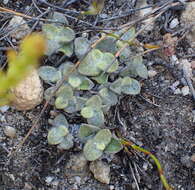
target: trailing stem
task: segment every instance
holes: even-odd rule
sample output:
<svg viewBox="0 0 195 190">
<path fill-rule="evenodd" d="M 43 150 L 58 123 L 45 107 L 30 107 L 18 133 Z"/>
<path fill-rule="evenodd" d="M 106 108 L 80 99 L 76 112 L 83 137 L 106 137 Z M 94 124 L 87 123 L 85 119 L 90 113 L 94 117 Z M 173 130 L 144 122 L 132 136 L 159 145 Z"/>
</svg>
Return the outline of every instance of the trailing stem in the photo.
<svg viewBox="0 0 195 190">
<path fill-rule="evenodd" d="M 148 155 L 155 163 L 157 167 L 161 181 L 163 185 L 166 190 L 173 190 L 173 189 L 168 183 L 165 176 L 164 177 L 164 172 L 162 167 L 159 161 L 155 155 L 154 155 L 149 151 L 129 141 L 122 139 L 121 138 L 121 142 L 125 148 L 130 147 L 137 151 L 142 152 L 146 155 Z"/>
</svg>

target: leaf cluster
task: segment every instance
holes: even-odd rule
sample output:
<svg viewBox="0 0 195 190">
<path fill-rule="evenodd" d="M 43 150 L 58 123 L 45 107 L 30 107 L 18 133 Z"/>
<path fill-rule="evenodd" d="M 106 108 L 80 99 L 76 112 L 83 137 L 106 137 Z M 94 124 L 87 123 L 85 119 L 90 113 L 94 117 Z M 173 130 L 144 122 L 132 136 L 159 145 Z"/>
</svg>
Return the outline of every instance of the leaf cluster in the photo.
<svg viewBox="0 0 195 190">
<path fill-rule="evenodd" d="M 105 114 L 109 111 L 110 107 L 117 104 L 119 96 L 124 94 L 129 95 L 136 95 L 140 93 L 141 87 L 140 82 L 133 77 L 147 78 L 147 70 L 144 64 L 141 56 L 135 57 L 132 60 L 130 57 L 132 53 L 128 42 L 128 45 L 118 59 L 116 59 L 115 54 L 119 51 L 121 47 L 127 44 L 127 42 L 134 40 L 135 36 L 135 29 L 133 28 L 127 31 L 120 31 L 112 36 L 117 36 L 121 35 L 121 40 L 111 36 L 108 36 L 93 49 L 88 53 L 87 53 L 92 43 L 91 41 L 83 37 L 77 37 L 72 29 L 65 27 L 48 24 L 43 27 L 43 32 L 45 33 L 49 46 L 51 43 L 50 54 L 55 53 L 57 49 L 65 54 L 67 58 L 72 55 L 76 55 L 78 59 L 82 60 L 78 68 L 73 71 L 74 65 L 71 61 L 66 61 L 57 68 L 50 66 L 43 66 L 39 68 L 39 74 L 43 81 L 49 84 L 56 84 L 66 76 L 67 80 L 59 89 L 56 93 L 55 97 L 51 103 L 58 109 L 60 109 L 68 113 L 80 113 L 81 116 L 86 119 L 86 123 L 81 125 L 79 133 L 80 138 L 87 140 L 84 149 L 84 154 L 88 160 L 97 160 L 104 152 L 115 153 L 121 150 L 121 146 L 120 141 L 113 136 L 110 130 L 104 128 L 105 119 Z M 45 99 L 47 99 L 55 88 L 52 86 L 45 91 Z M 54 132 L 51 134 L 57 135 L 56 138 L 60 139 L 56 132 L 57 128 L 52 128 Z M 60 140 L 68 134 L 61 133 Z M 71 48 L 71 53 L 66 54 Z M 54 144 L 50 140 L 49 144 Z M 61 129 L 58 128 L 60 134 Z M 81 58 L 85 55 L 84 59 Z M 49 131 L 49 137 L 51 132 Z"/>
</svg>

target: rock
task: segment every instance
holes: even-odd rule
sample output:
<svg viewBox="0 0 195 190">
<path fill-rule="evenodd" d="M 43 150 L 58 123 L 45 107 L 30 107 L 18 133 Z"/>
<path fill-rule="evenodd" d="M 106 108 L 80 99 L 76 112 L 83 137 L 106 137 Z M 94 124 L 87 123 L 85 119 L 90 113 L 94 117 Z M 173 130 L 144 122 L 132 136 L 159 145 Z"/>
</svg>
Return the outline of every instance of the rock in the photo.
<svg viewBox="0 0 195 190">
<path fill-rule="evenodd" d="M 94 175 L 95 179 L 96 179 L 101 182 L 107 184 L 111 183 L 110 182 L 110 169 L 109 165 L 105 163 L 102 161 L 96 160 L 98 161 L 94 161 L 90 163 L 90 170 Z"/>
<path fill-rule="evenodd" d="M 171 90 L 174 91 L 176 90 L 180 83 L 180 81 L 175 81 L 170 87 Z"/>
<path fill-rule="evenodd" d="M 193 167 L 193 163 L 190 157 L 191 156 L 186 155 L 182 157 L 181 158 L 180 160 L 183 165 L 188 168 L 192 168 Z"/>
<path fill-rule="evenodd" d="M 8 4 L 9 0 L 3 0 L 3 4 Z"/>
<path fill-rule="evenodd" d="M 187 27 L 193 25 L 190 30 L 190 31 L 186 36 L 190 43 L 192 47 L 195 47 L 195 27 L 194 23 L 195 19 L 195 2 L 190 2 L 186 3 L 186 8 L 183 12 L 181 16 L 181 20 Z"/>
<path fill-rule="evenodd" d="M 180 94 L 182 93 L 180 89 L 178 88 L 174 90 L 174 93 L 175 95 Z"/>
<path fill-rule="evenodd" d="M 109 188 L 109 190 L 114 190 L 115 188 L 115 186 L 114 185 L 110 185 Z"/>
<path fill-rule="evenodd" d="M 154 78 L 152 77 L 156 76 L 157 72 L 154 70 L 148 70 L 148 77 L 150 78 Z"/>
<path fill-rule="evenodd" d="M 18 16 L 14 16 L 10 21 L 8 27 L 12 32 L 10 34 L 11 37 L 15 39 L 19 40 L 23 38 L 30 32 L 30 28 L 29 27 L 26 23 L 26 22 L 22 17 Z"/>
<path fill-rule="evenodd" d="M 37 70 L 33 70 L 23 81 L 18 84 L 15 88 L 11 89 L 11 91 L 14 97 L 13 98 L 12 105 L 18 110 L 28 110 L 32 109 L 36 106 L 42 102 L 43 98 L 43 89 L 41 81 L 37 72 Z"/>
<path fill-rule="evenodd" d="M 185 96 L 190 94 L 190 90 L 188 86 L 183 86 L 185 87 L 182 87 L 181 91 L 184 97 Z"/>
<path fill-rule="evenodd" d="M 4 129 L 4 132 L 7 137 L 14 138 L 16 135 L 16 129 L 10 126 L 6 126 Z"/>
<path fill-rule="evenodd" d="M 80 154 L 76 154 L 71 157 L 66 166 L 67 169 L 71 169 L 72 171 L 77 172 L 79 173 L 84 171 L 87 167 L 88 162 L 85 157 L 82 153 L 78 153 Z"/>
<path fill-rule="evenodd" d="M 191 68 L 194 69 L 195 69 L 195 61 L 191 61 Z"/>
<path fill-rule="evenodd" d="M 175 18 L 170 22 L 169 27 L 172 29 L 178 26 L 179 22 L 177 18 Z"/>
<path fill-rule="evenodd" d="M 146 33 L 149 31 L 151 31 L 154 27 L 154 20 L 151 16 L 151 18 L 149 18 L 145 20 L 141 23 L 143 23 L 143 26 L 141 27 L 145 27 L 143 32 Z M 141 9 L 139 12 L 139 18 L 143 18 L 142 17 L 144 18 L 147 14 L 151 13 L 153 9 L 152 8 L 148 8 L 146 9 Z M 147 1 L 145 0 L 141 0 L 136 3 L 136 8 L 140 8 L 148 6 Z"/>
<path fill-rule="evenodd" d="M 54 177 L 52 176 L 47 176 L 45 180 L 46 183 L 50 184 L 54 179 Z"/>
<path fill-rule="evenodd" d="M 188 76 L 188 77 L 192 78 L 193 77 L 192 70 L 192 66 L 191 61 L 190 63 L 187 59 L 183 59 L 180 61 L 180 65 L 181 69 L 185 70 L 185 71 Z"/>
<path fill-rule="evenodd" d="M 191 159 L 195 164 L 195 155 L 194 153 L 191 157 Z"/>
<path fill-rule="evenodd" d="M 8 111 L 8 110 L 10 107 L 6 105 L 5 106 L 1 106 L 0 109 L 1 112 L 3 113 L 7 111 Z"/>
</svg>

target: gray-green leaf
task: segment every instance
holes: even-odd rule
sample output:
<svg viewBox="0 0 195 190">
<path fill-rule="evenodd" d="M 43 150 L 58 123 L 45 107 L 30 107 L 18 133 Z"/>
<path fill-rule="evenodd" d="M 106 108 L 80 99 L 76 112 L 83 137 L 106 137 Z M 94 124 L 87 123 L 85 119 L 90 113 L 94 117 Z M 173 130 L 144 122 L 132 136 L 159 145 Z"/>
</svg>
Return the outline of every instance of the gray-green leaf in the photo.
<svg viewBox="0 0 195 190">
<path fill-rule="evenodd" d="M 114 154 L 120 151 L 120 149 L 121 151 L 123 147 L 121 143 L 120 144 L 120 140 L 117 139 L 112 137 L 111 141 L 108 145 L 105 150 L 106 153 L 110 153 Z"/>
<path fill-rule="evenodd" d="M 49 145 L 50 144 L 55 145 L 61 143 L 63 139 L 63 137 L 67 135 L 68 134 L 68 130 L 66 126 L 62 125 L 59 125 L 61 126 L 51 128 L 48 133 L 48 137 L 47 137 Z"/>
<path fill-rule="evenodd" d="M 88 39 L 87 38 L 79 37 L 77 38 L 76 38 L 74 42 L 75 48 L 75 52 L 76 56 L 80 59 L 81 58 L 86 54 L 90 47 L 90 43 Z"/>
<path fill-rule="evenodd" d="M 46 82 L 50 82 L 54 83 L 61 79 L 61 73 L 55 68 L 51 66 L 41 66 L 38 71 L 39 75 L 43 81 L 44 80 Z"/>
</svg>

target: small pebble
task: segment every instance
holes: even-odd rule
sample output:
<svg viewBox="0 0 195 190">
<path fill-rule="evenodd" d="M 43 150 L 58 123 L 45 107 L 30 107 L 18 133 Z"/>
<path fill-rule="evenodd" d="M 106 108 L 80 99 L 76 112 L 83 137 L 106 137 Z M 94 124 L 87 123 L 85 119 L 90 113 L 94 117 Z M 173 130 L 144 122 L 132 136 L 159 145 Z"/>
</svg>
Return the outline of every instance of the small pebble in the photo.
<svg viewBox="0 0 195 190">
<path fill-rule="evenodd" d="M 175 18 L 170 22 L 169 27 L 172 29 L 178 26 L 179 22 L 177 18 Z"/>
<path fill-rule="evenodd" d="M 18 16 L 14 16 L 10 21 L 8 27 L 8 28 L 13 31 L 10 34 L 10 35 L 13 39 L 17 39 L 18 40 L 24 38 L 30 31 L 30 29 L 26 22 L 22 17 Z"/>
<path fill-rule="evenodd" d="M 3 2 L 5 5 L 8 4 L 9 0 L 3 0 Z"/>
<path fill-rule="evenodd" d="M 107 184 L 111 183 L 110 182 L 110 166 L 108 164 L 98 160 L 99 161 L 94 161 L 90 163 L 90 170 L 94 175 L 95 179 L 96 179 L 101 182 Z"/>
<path fill-rule="evenodd" d="M 183 86 L 181 90 L 183 95 L 184 96 L 191 94 L 190 93 L 189 87 L 188 86 L 184 86 L 184 88 Z"/>
<path fill-rule="evenodd" d="M 1 106 L 0 109 L 1 112 L 3 113 L 7 111 L 8 111 L 8 110 L 10 107 L 6 105 L 5 106 Z"/>
<path fill-rule="evenodd" d="M 16 135 L 16 129 L 10 126 L 6 126 L 4 129 L 4 132 L 7 137 L 14 138 Z"/>
<path fill-rule="evenodd" d="M 175 95 L 180 94 L 182 93 L 180 89 L 178 88 L 176 89 L 175 89 L 174 93 Z"/>
<path fill-rule="evenodd" d="M 152 77 L 156 76 L 157 72 L 154 70 L 148 70 L 148 77 L 150 78 L 154 78 Z"/>
<path fill-rule="evenodd" d="M 194 154 L 191 156 L 191 159 L 194 163 L 195 161 L 195 154 Z"/>
<path fill-rule="evenodd" d="M 75 180 L 77 184 L 80 184 L 81 182 L 81 177 L 77 176 L 75 176 Z"/>
<path fill-rule="evenodd" d="M 45 180 L 46 182 L 46 183 L 50 184 L 54 179 L 54 177 L 52 176 L 47 176 Z"/>
<path fill-rule="evenodd" d="M 148 163 L 146 162 L 144 162 L 143 167 L 144 170 L 146 171 L 148 168 Z"/>
<path fill-rule="evenodd" d="M 180 160 L 183 165 L 188 168 L 192 168 L 193 167 L 193 163 L 191 159 L 188 155 L 181 157 L 181 159 Z"/>
<path fill-rule="evenodd" d="M 101 15 L 100 13 L 100 18 L 104 19 L 108 18 L 108 15 L 103 13 Z"/>
<path fill-rule="evenodd" d="M 191 61 L 191 68 L 194 69 L 195 69 L 195 61 Z"/>
<path fill-rule="evenodd" d="M 114 188 L 114 185 L 110 185 L 109 188 L 109 190 L 114 190 L 115 186 Z"/>
<path fill-rule="evenodd" d="M 71 169 L 72 171 L 80 173 L 78 172 L 84 172 L 85 168 L 86 169 L 88 162 L 85 157 L 82 153 L 78 153 L 80 154 L 76 154 L 72 156 L 71 157 L 66 166 L 67 169 Z"/>
</svg>

